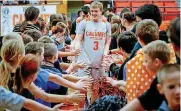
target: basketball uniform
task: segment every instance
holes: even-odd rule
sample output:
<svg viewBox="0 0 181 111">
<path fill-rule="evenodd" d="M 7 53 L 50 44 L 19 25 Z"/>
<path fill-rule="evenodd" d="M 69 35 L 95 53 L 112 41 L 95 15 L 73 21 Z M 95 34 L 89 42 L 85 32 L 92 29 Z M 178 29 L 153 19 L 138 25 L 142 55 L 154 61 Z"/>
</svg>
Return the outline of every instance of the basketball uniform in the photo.
<svg viewBox="0 0 181 111">
<path fill-rule="evenodd" d="M 81 77 L 89 75 L 90 72 L 92 72 L 91 74 L 95 79 L 97 76 L 101 76 L 104 74 L 104 70 L 101 67 L 102 58 L 104 53 L 104 49 L 107 35 L 108 36 L 111 36 L 111 28 L 109 23 L 101 20 L 99 22 L 89 21 L 84 20 L 82 21 L 81 21 L 77 30 L 77 34 L 83 34 L 83 41 L 81 47 L 82 51 L 80 55 L 77 58 L 77 63 L 85 63 L 88 65 L 89 69 L 85 68 L 86 69 L 79 69 L 76 76 Z"/>
</svg>

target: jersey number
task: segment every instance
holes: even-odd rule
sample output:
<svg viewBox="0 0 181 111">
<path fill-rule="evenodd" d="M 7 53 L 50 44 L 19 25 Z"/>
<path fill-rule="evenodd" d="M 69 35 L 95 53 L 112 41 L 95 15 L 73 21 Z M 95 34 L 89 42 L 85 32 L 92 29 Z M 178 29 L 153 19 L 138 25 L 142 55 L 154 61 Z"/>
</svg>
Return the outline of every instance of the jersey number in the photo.
<svg viewBox="0 0 181 111">
<path fill-rule="evenodd" d="M 94 41 L 94 45 L 93 49 L 96 50 L 98 50 L 99 42 L 98 41 Z"/>
</svg>

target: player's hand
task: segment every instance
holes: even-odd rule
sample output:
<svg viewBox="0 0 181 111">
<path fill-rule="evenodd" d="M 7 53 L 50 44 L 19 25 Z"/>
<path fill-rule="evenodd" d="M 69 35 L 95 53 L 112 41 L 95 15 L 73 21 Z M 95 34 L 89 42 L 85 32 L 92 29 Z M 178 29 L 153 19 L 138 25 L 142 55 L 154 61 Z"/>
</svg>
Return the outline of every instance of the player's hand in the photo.
<svg viewBox="0 0 181 111">
<path fill-rule="evenodd" d="M 71 52 L 71 56 L 77 56 L 81 53 L 81 49 L 75 49 L 77 50 L 72 50 Z"/>
<path fill-rule="evenodd" d="M 80 69 L 84 68 L 88 66 L 86 63 L 74 63 L 73 68 L 75 70 L 79 69 L 80 67 Z"/>
</svg>

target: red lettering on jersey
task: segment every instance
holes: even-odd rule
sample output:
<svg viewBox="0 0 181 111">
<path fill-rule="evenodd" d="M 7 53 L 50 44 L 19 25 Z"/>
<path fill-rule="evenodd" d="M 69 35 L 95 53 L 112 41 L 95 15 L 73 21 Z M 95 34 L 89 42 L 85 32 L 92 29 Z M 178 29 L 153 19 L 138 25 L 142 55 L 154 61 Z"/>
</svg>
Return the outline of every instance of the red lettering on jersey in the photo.
<svg viewBox="0 0 181 111">
<path fill-rule="evenodd" d="M 101 39 L 102 41 L 102 38 L 106 36 L 106 33 L 102 32 L 86 32 L 86 36 L 90 37 L 92 39 Z"/>
</svg>

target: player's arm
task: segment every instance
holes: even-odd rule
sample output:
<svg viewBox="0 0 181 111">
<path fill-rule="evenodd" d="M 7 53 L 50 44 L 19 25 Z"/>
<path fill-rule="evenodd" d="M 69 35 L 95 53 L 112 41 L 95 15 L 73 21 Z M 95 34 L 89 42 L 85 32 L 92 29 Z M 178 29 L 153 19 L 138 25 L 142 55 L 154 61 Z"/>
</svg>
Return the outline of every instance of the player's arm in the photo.
<svg viewBox="0 0 181 111">
<path fill-rule="evenodd" d="M 106 39 L 104 51 L 104 55 L 107 55 L 109 52 L 109 48 L 111 40 L 111 37 L 109 36 L 107 36 Z"/>
<path fill-rule="evenodd" d="M 104 55 L 107 55 L 109 52 L 109 48 L 111 40 L 111 27 L 110 23 L 107 22 L 106 25 L 107 32 L 106 33 L 106 38 L 104 51 Z"/>
<path fill-rule="evenodd" d="M 77 34 L 75 38 L 76 42 L 75 40 L 75 49 L 80 49 L 82 40 L 83 40 L 83 34 Z"/>
<path fill-rule="evenodd" d="M 77 27 L 76 26 L 76 31 L 75 44 L 75 49 L 80 49 L 81 45 L 81 43 L 83 40 L 84 35 L 86 26 L 86 21 L 81 21 Z"/>
</svg>

